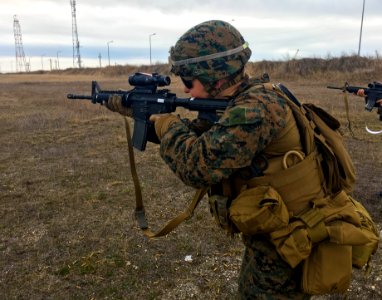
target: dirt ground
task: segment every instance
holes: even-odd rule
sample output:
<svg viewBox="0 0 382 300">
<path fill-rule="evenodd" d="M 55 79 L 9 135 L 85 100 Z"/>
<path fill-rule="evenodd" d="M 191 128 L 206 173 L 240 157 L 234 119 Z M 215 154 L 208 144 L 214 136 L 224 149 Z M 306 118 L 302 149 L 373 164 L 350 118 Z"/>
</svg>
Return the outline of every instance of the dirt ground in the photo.
<svg viewBox="0 0 382 300">
<path fill-rule="evenodd" d="M 35 74 L 31 75 L 0 75 L 0 299 L 235 299 L 238 273 L 240 266 L 243 247 L 239 237 L 231 239 L 214 224 L 205 200 L 197 208 L 193 217 L 167 236 L 156 240 L 147 240 L 137 227 L 133 214 L 135 203 L 133 182 L 129 170 L 125 131 L 122 117 L 88 101 L 75 101 L 66 99 L 66 93 L 90 93 L 90 80 L 98 80 L 105 89 L 128 88 L 126 77 L 104 77 L 100 76 Z M 379 194 L 382 190 L 382 135 L 371 135 L 365 132 L 365 124 L 372 129 L 380 129 L 382 125 L 375 113 L 365 112 L 361 98 L 350 96 L 350 114 L 355 138 L 344 128 L 345 140 L 356 167 L 358 179 L 353 196 L 364 204 L 382 231 L 382 198 Z M 183 185 L 164 164 L 159 156 L 157 145 L 149 144 L 145 152 L 134 151 L 150 226 L 155 229 L 184 209 L 193 196 L 193 190 Z M 304 102 L 312 102 L 320 105 L 346 124 L 346 116 L 341 92 L 326 89 L 326 85 L 339 83 L 301 79 L 297 81 L 282 81 Z M 355 270 L 352 284 L 346 299 L 382 299 L 382 248 L 374 255 L 371 274 L 366 278 L 363 272 Z M 315 299 L 342 299 L 338 296 L 320 296 Z M 175 82 L 174 92 L 179 93 L 179 85 Z"/>
</svg>

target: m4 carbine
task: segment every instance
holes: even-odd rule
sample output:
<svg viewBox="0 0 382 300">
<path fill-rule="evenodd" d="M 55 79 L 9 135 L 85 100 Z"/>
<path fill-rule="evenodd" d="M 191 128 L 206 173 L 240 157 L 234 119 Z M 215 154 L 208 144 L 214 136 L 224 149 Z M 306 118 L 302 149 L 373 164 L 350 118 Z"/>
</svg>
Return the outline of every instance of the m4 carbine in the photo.
<svg viewBox="0 0 382 300">
<path fill-rule="evenodd" d="M 190 98 L 179 98 L 167 89 L 158 89 L 158 87 L 163 87 L 169 85 L 171 81 L 170 77 L 157 74 L 136 73 L 133 75 L 129 76 L 129 84 L 135 88 L 127 91 L 121 90 L 102 90 L 96 81 L 92 81 L 91 90 L 91 95 L 84 95 L 68 94 L 66 98 L 73 99 L 81 99 L 90 100 L 94 104 L 107 102 L 110 96 L 117 94 L 122 97 L 122 104 L 128 108 L 131 108 L 134 121 L 134 129 L 132 139 L 133 147 L 144 152 L 147 141 L 157 143 L 159 142 L 155 132 L 154 124 L 148 118 L 153 114 L 157 114 L 170 113 L 175 111 L 177 107 L 183 107 L 192 111 L 197 111 L 206 116 L 225 110 L 229 103 L 230 99 L 212 99 Z"/>
<path fill-rule="evenodd" d="M 365 99 L 365 109 L 369 111 L 371 111 L 374 107 L 378 107 L 379 109 L 379 104 L 376 103 L 376 101 L 382 99 L 382 83 L 374 82 L 368 84 L 368 87 L 364 87 L 350 86 L 347 82 L 343 87 L 327 86 L 327 88 L 332 89 L 338 89 L 344 91 L 342 92 L 347 92 L 355 94 L 359 91 L 357 90 L 363 89 L 366 96 Z"/>
</svg>

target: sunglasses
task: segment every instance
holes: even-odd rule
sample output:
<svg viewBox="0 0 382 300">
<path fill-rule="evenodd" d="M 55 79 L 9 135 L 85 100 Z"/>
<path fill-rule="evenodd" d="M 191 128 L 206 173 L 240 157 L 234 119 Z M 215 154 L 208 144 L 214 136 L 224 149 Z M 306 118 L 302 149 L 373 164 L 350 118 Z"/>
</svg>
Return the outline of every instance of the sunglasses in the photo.
<svg viewBox="0 0 382 300">
<path fill-rule="evenodd" d="M 191 89 L 193 88 L 193 79 L 191 78 L 192 79 L 187 78 L 187 79 L 183 77 L 181 77 L 181 79 L 186 88 Z"/>
</svg>

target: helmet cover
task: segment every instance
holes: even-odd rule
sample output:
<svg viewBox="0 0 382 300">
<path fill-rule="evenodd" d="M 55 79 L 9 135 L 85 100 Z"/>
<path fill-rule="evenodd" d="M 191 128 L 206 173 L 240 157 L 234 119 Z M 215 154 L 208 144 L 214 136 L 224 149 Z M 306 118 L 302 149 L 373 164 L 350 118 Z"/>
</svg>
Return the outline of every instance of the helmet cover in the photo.
<svg viewBox="0 0 382 300">
<path fill-rule="evenodd" d="M 225 78 L 234 77 L 243 71 L 244 67 L 251 55 L 251 51 L 240 32 L 230 24 L 226 22 L 218 20 L 210 20 L 197 25 L 190 29 L 180 37 L 175 46 L 171 47 L 170 52 L 169 62 L 171 66 L 171 72 L 184 78 L 200 80 L 202 84 L 208 87 L 212 87 L 218 80 Z"/>
</svg>

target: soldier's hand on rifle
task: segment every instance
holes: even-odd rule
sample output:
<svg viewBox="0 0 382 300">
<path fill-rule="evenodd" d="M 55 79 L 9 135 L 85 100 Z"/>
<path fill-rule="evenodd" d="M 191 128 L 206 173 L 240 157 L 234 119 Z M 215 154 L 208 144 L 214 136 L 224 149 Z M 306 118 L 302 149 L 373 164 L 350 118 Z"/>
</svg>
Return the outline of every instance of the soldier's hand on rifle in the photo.
<svg viewBox="0 0 382 300">
<path fill-rule="evenodd" d="M 379 117 L 382 122 L 382 99 L 380 99 L 375 102 L 378 103 L 380 107 L 378 108 L 377 113 L 378 114 L 381 116 Z M 356 94 L 357 96 L 366 97 L 366 95 L 364 89 L 359 89 Z"/>
<path fill-rule="evenodd" d="M 364 89 L 359 89 L 356 94 L 358 96 L 365 97 L 366 95 Z"/>
<path fill-rule="evenodd" d="M 133 109 L 125 107 L 122 103 L 122 98 L 121 96 L 117 94 L 114 94 L 110 96 L 107 102 L 104 102 L 104 105 L 110 110 L 114 112 L 117 112 L 124 116 L 133 117 L 132 110 Z"/>
<path fill-rule="evenodd" d="M 150 116 L 149 120 L 153 122 L 154 122 L 156 134 L 160 141 L 163 136 L 168 130 L 171 125 L 176 122 L 180 122 L 180 119 L 176 116 L 172 114 L 154 114 Z"/>
<path fill-rule="evenodd" d="M 358 96 L 365 97 L 366 95 L 364 89 L 359 89 L 356 94 Z M 380 99 L 375 102 L 378 103 L 381 107 L 382 105 L 382 99 Z"/>
</svg>

